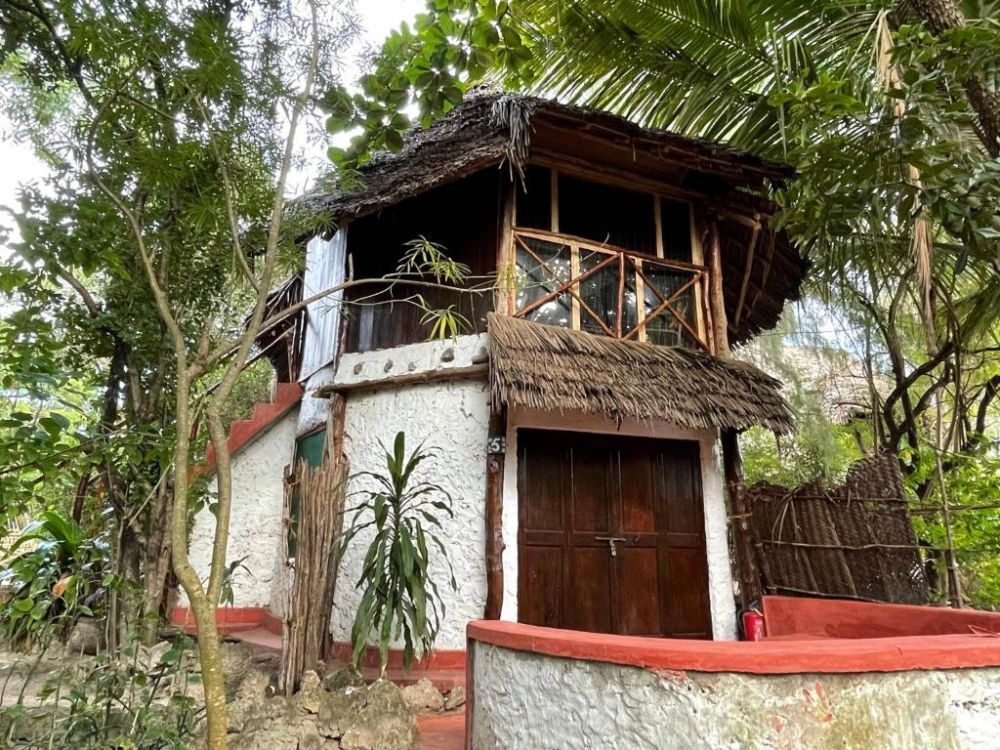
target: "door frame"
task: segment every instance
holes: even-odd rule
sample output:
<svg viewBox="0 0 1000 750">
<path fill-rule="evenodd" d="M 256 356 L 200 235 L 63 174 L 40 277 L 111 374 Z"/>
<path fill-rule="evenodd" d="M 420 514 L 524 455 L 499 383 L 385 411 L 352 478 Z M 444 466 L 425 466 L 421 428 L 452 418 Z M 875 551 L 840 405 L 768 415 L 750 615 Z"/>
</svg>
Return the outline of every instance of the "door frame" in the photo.
<svg viewBox="0 0 1000 750">
<path fill-rule="evenodd" d="M 737 636 L 736 611 L 728 541 L 728 519 L 725 500 L 723 475 L 718 449 L 718 429 L 692 430 L 660 421 L 624 420 L 620 423 L 597 416 L 581 414 L 563 414 L 532 410 L 515 409 L 508 413 L 503 488 L 503 536 L 506 544 L 503 556 L 505 587 L 501 618 L 517 622 L 519 568 L 518 551 L 519 511 L 517 430 L 525 429 L 591 433 L 660 439 L 693 441 L 699 444 L 706 552 L 708 568 L 710 613 L 713 638 L 717 640 L 735 640 Z"/>
</svg>

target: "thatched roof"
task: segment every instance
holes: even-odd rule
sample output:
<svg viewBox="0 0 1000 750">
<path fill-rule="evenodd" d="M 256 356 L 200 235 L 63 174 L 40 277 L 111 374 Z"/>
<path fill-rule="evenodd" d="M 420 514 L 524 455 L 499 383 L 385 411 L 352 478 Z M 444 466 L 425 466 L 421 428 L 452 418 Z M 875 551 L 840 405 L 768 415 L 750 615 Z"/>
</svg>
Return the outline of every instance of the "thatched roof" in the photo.
<svg viewBox="0 0 1000 750">
<path fill-rule="evenodd" d="M 403 149 L 396 153 L 380 153 L 360 170 L 357 183 L 346 189 L 308 196 L 304 199 L 318 210 L 330 211 L 334 221 L 358 218 L 485 168 L 529 156 L 532 135 L 543 122 L 566 129 L 597 133 L 610 141 L 627 142 L 632 152 L 646 151 L 657 159 L 671 161 L 704 175 L 715 176 L 733 185 L 758 186 L 763 179 L 784 180 L 793 175 L 793 169 L 717 142 L 678 135 L 667 131 L 646 129 L 620 116 L 536 97 L 506 93 L 481 93 L 472 95 L 428 128 L 417 128 L 405 133 Z"/>
<path fill-rule="evenodd" d="M 396 153 L 379 153 L 351 180 L 332 192 L 317 192 L 303 197 L 304 204 L 338 224 L 374 215 L 387 208 L 487 169 L 503 169 L 514 176 L 518 166 L 539 158 L 557 163 L 569 162 L 596 170 L 609 169 L 629 176 L 673 184 L 699 205 L 719 213 L 723 244 L 723 271 L 730 344 L 739 344 L 776 325 L 786 301 L 799 299 L 801 283 L 808 265 L 784 232 L 770 230 L 765 223 L 775 207 L 759 194 L 764 182 L 782 183 L 794 175 L 790 167 L 720 143 L 642 127 L 622 117 L 603 112 L 530 96 L 505 93 L 471 92 L 461 104 L 426 128 L 415 128 L 404 135 L 404 148 Z M 748 252 L 753 232 L 732 214 L 760 218 L 765 225 L 755 253 Z"/>
<path fill-rule="evenodd" d="M 719 359 L 700 351 L 620 340 L 492 314 L 488 317 L 491 351 L 491 394 L 497 405 L 562 412 L 583 412 L 618 419 L 662 420 L 687 428 L 731 428 L 741 430 L 754 425 L 763 425 L 780 434 L 792 431 L 792 414 L 780 391 L 780 382 L 745 362 Z"/>
</svg>

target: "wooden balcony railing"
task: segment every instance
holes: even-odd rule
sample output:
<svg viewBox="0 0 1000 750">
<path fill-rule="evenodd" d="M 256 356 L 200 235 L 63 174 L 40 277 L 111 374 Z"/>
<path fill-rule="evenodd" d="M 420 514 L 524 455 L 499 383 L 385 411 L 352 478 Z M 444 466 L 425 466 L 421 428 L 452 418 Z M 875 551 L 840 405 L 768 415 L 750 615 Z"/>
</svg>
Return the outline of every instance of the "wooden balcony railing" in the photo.
<svg viewBox="0 0 1000 750">
<path fill-rule="evenodd" d="M 654 344 L 701 348 L 711 353 L 708 307 L 708 269 L 702 266 L 634 252 L 557 233 L 517 228 L 512 231 L 514 276 L 512 308 L 513 315 L 538 322 L 581 330 L 627 340 L 647 341 Z"/>
</svg>

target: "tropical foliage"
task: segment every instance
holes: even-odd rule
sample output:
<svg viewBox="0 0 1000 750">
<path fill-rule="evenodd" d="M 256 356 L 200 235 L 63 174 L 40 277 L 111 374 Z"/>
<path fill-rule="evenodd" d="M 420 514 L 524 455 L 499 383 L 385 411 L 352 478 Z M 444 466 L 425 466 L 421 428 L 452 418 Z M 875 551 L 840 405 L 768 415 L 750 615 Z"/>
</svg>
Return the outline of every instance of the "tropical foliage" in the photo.
<svg viewBox="0 0 1000 750">
<path fill-rule="evenodd" d="M 341 554 L 359 534 L 371 535 L 357 587 L 362 592 L 351 633 L 354 665 L 359 666 L 369 639 L 374 639 L 379 651 L 383 674 L 386 669 L 390 644 L 402 640 L 405 667 L 409 667 L 413 659 L 425 656 L 432 648 L 446 610 L 431 567 L 447 568 L 450 587 L 455 588 L 456 583 L 446 549 L 439 535 L 442 518 L 453 516 L 451 495 L 439 485 L 418 480 L 416 473 L 421 464 L 435 457 L 436 451 L 419 446 L 407 455 L 404 432 L 396 435 L 391 451 L 384 447 L 385 471 L 381 473 L 363 472 L 354 479 L 369 480 L 373 488 L 354 493 L 362 498 L 351 510 L 352 515 L 342 541 Z"/>
<path fill-rule="evenodd" d="M 139 631 L 130 631 L 117 652 L 100 652 L 93 661 L 70 664 L 49 676 L 38 696 L 25 696 L 23 691 L 0 709 L 0 741 L 6 747 L 18 747 L 27 750 L 44 750 L 48 748 L 130 748 L 136 750 L 181 750 L 190 746 L 203 711 L 191 693 L 200 682 L 199 675 L 191 669 L 191 639 L 180 635 L 164 650 L 153 651 L 141 647 Z"/>
<path fill-rule="evenodd" d="M 6 552 L 6 558 L 0 561 L 0 585 L 6 588 L 6 600 L 0 608 L 0 636 L 11 645 L 34 645 L 47 642 L 53 635 L 64 633 L 82 616 L 93 616 L 100 608 L 110 560 L 110 550 L 106 538 L 92 535 L 71 519 L 53 511 L 47 511 L 24 529 Z"/>
</svg>

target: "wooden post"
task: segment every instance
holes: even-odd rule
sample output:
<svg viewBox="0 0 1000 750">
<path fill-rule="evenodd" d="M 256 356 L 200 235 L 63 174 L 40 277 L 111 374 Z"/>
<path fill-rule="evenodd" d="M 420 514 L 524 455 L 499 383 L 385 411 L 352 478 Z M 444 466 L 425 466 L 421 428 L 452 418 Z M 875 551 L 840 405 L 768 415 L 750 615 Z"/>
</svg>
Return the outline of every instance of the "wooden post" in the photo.
<svg viewBox="0 0 1000 750">
<path fill-rule="evenodd" d="M 739 449 L 737 432 L 733 429 L 724 429 L 721 433 L 721 442 L 724 474 L 729 495 L 738 581 L 740 586 L 740 601 L 741 609 L 746 610 L 752 602 L 760 599 L 762 592 L 760 577 L 754 551 L 750 526 L 749 509 L 746 505 L 742 458 Z"/>
<path fill-rule="evenodd" d="M 516 207 L 516 182 L 506 181 L 501 177 L 500 192 L 501 190 L 500 223 L 497 252 L 497 280 L 494 298 L 494 310 L 500 314 L 513 315 L 516 295 L 516 253 L 514 247 L 513 231 Z"/>
<path fill-rule="evenodd" d="M 503 599 L 504 585 L 503 563 L 502 558 L 505 547 L 502 530 L 503 488 L 506 442 L 506 413 L 502 410 L 495 407 L 491 409 L 487 446 L 487 466 L 485 512 L 486 540 L 485 550 L 487 579 L 487 594 L 484 615 L 484 619 L 500 620 Z"/>
<path fill-rule="evenodd" d="M 743 610 L 762 595 L 760 576 L 758 572 L 750 529 L 750 520 L 746 503 L 742 459 L 739 449 L 738 434 L 735 429 L 727 428 L 720 432 L 724 474 L 728 493 L 733 533 L 736 573 L 740 588 L 740 603 Z M 728 336 L 728 319 L 725 308 L 723 267 L 721 253 L 721 242 L 717 217 L 702 217 L 706 240 L 705 246 L 706 262 L 709 269 L 709 306 L 714 347 L 716 356 L 723 359 L 732 359 Z"/>
<path fill-rule="evenodd" d="M 723 271 L 721 253 L 721 243 L 717 221 L 713 216 L 707 223 L 707 245 L 705 249 L 707 256 L 706 260 L 709 268 L 709 305 L 711 313 L 714 348 L 716 356 L 723 358 L 731 358 L 731 352 L 728 339 L 728 320 L 725 308 Z"/>
</svg>

